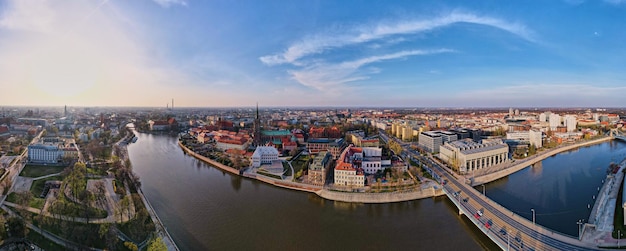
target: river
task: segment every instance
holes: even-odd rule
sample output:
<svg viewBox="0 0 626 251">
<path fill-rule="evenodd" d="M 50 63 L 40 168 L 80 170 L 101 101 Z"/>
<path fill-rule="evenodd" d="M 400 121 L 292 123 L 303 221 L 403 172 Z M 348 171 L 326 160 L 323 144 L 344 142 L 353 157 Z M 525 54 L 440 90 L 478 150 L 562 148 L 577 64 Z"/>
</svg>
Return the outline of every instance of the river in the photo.
<svg viewBox="0 0 626 251">
<path fill-rule="evenodd" d="M 486 237 L 464 216 L 459 216 L 458 211 L 450 201 L 444 197 L 397 203 L 381 204 L 354 204 L 328 201 L 311 194 L 274 187 L 260 182 L 231 175 L 186 155 L 177 145 L 177 139 L 169 136 L 144 134 L 138 134 L 139 140 L 128 148 L 134 171 L 140 175 L 144 192 L 181 250 L 343 250 L 347 249 L 382 250 L 414 249 L 421 250 L 498 250 L 497 246 Z M 626 143 L 609 142 L 550 157 L 535 167 L 527 168 L 510 176 L 493 182 L 486 185 L 486 194 L 490 197 L 521 215 L 531 218 L 530 207 L 537 211 L 537 222 L 557 231 L 572 235 L 577 231 L 576 219 L 587 219 L 589 212 L 587 204 L 593 205 L 592 196 L 597 193 L 596 187 L 600 186 L 607 166 L 612 161 L 617 162 L 626 156 Z"/>
<path fill-rule="evenodd" d="M 184 154 L 177 144 L 177 138 L 161 135 L 138 134 L 139 140 L 128 147 L 134 171 L 140 176 L 144 193 L 181 250 L 382 250 L 416 249 L 421 250 L 498 250 L 497 246 L 475 228 L 466 217 L 460 216 L 452 203 L 443 197 L 406 202 L 383 204 L 355 204 L 336 202 L 321 199 L 317 195 L 274 187 L 260 182 L 228 174 Z"/>
<path fill-rule="evenodd" d="M 531 208 L 535 210 L 536 223 L 551 229 L 574 237 L 578 237 L 578 228 L 577 221 L 583 219 L 586 223 L 594 203 L 594 199 L 606 176 L 606 171 L 611 162 L 620 163 L 626 156 L 626 143 L 615 140 L 596 145 L 585 147 L 562 153 L 548 158 L 530 168 L 526 168 L 507 177 L 486 184 L 486 195 L 495 201 L 517 214 L 532 220 Z M 482 186 L 476 188 L 482 192 Z"/>
</svg>

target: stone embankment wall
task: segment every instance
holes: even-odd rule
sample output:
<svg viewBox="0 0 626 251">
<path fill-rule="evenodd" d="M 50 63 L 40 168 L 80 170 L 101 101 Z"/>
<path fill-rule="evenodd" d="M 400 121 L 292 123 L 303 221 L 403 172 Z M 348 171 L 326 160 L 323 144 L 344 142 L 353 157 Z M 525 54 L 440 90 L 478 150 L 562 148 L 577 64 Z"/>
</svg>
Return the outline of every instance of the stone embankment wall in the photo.
<svg viewBox="0 0 626 251">
<path fill-rule="evenodd" d="M 321 197 L 330 200 L 346 202 L 365 203 L 385 203 L 398 202 L 422 199 L 425 198 L 432 197 L 437 195 L 437 191 L 431 187 L 431 188 L 413 191 L 405 192 L 374 193 L 361 193 L 341 192 L 326 190 L 322 190 L 316 193 Z"/>
<path fill-rule="evenodd" d="M 484 176 L 475 177 L 474 181 L 472 185 L 474 186 L 490 182 L 507 176 L 523 169 L 529 166 L 545 159 L 552 156 L 562 152 L 567 151 L 581 147 L 597 144 L 608 141 L 612 140 L 612 137 L 606 137 L 604 138 L 598 139 L 582 143 L 561 147 L 544 152 L 531 158 L 527 160 L 522 160 L 521 162 L 514 165 L 508 168 L 490 174 L 482 175 Z"/>
<path fill-rule="evenodd" d="M 218 168 L 236 175 L 240 175 L 238 170 L 228 166 L 222 164 L 218 162 L 204 156 L 197 154 L 188 148 L 186 147 L 179 141 L 178 143 L 181 148 L 189 155 L 205 162 Z"/>
</svg>

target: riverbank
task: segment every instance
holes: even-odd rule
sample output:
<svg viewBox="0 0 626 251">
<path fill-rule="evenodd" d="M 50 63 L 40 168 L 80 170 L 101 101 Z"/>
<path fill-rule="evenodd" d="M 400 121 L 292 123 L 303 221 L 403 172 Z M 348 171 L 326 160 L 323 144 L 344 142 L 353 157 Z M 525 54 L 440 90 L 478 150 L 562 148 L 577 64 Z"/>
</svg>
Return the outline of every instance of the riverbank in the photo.
<svg viewBox="0 0 626 251">
<path fill-rule="evenodd" d="M 476 186 L 494 181 L 512 174 L 547 158 L 563 152 L 587 146 L 598 144 L 609 141 L 613 139 L 612 137 L 605 137 L 599 139 L 583 142 L 572 145 L 565 146 L 553 149 L 539 154 L 533 157 L 528 158 L 513 164 L 511 166 L 495 172 L 486 174 L 481 176 L 474 177 L 471 185 Z"/>
<path fill-rule="evenodd" d="M 179 251 L 178 247 L 158 216 L 152 206 L 147 199 L 143 193 L 142 188 L 137 189 L 137 193 L 140 197 L 149 215 L 155 226 L 157 235 L 161 238 L 168 250 L 173 251 Z M 125 161 L 129 160 L 128 149 L 128 139 L 130 135 L 136 136 L 132 130 L 130 130 L 130 134 L 116 142 L 115 145 L 123 150 L 121 158 Z M 142 247 L 148 244 L 144 242 L 139 245 Z M 127 191 L 129 186 L 126 186 Z"/>
<path fill-rule="evenodd" d="M 619 200 L 618 199 L 624 177 L 624 173 L 623 171 L 626 167 L 626 158 L 619 164 L 619 168 L 617 172 L 609 174 L 601 189 L 600 189 L 587 223 L 583 225 L 581 240 L 598 245 L 598 247 L 607 248 L 619 248 L 619 240 L 614 238 L 612 234 L 614 230 L 615 207 Z"/>
<path fill-rule="evenodd" d="M 322 198 L 335 201 L 359 203 L 389 203 L 415 200 L 438 196 L 443 194 L 440 189 L 436 189 L 432 184 L 425 184 L 422 189 L 402 192 L 376 193 L 366 193 L 344 192 L 332 191 L 319 186 L 312 185 L 277 179 L 265 176 L 247 172 L 240 173 L 240 171 L 228 166 L 196 153 L 191 150 L 178 141 L 178 144 L 186 154 L 231 174 L 245 177 L 263 182 L 267 184 L 282 188 L 299 191 L 313 193 Z"/>
</svg>

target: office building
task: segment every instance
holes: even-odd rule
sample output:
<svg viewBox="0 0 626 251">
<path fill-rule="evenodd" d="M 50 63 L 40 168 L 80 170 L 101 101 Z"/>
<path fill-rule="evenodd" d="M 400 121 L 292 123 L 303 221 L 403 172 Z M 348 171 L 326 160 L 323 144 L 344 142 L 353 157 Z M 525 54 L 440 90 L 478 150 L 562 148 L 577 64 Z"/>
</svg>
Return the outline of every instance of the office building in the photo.
<svg viewBox="0 0 626 251">
<path fill-rule="evenodd" d="M 458 172 L 464 173 L 501 164 L 506 162 L 508 158 L 508 145 L 499 140 L 495 140 L 487 142 L 483 142 L 479 143 L 469 139 L 465 139 L 459 141 L 447 142 L 441 147 L 440 158 Z"/>
<path fill-rule="evenodd" d="M 439 152 L 440 146 L 447 142 L 455 141 L 458 139 L 456 134 L 452 132 L 446 131 L 428 131 L 420 133 L 419 137 L 419 141 L 418 143 L 420 147 L 427 151 L 432 152 Z"/>
</svg>

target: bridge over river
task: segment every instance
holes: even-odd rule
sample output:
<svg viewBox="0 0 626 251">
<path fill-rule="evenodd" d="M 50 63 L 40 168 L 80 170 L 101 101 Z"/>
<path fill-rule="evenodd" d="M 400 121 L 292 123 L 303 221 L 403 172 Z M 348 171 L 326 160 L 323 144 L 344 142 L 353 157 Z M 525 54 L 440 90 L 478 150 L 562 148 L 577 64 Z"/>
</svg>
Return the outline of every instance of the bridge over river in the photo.
<svg viewBox="0 0 626 251">
<path fill-rule="evenodd" d="M 558 233 L 544 227 L 515 214 L 479 192 L 472 187 L 461 181 L 462 177 L 449 173 L 436 163 L 414 151 L 409 149 L 404 149 L 410 153 L 412 159 L 420 162 L 430 168 L 436 178 L 443 184 L 442 189 L 443 193 L 454 203 L 459 210 L 459 214 L 465 215 L 489 238 L 497 245 L 504 250 L 600 250 L 594 243 L 584 242 L 576 238 Z"/>
</svg>

